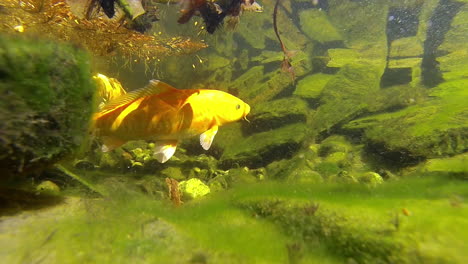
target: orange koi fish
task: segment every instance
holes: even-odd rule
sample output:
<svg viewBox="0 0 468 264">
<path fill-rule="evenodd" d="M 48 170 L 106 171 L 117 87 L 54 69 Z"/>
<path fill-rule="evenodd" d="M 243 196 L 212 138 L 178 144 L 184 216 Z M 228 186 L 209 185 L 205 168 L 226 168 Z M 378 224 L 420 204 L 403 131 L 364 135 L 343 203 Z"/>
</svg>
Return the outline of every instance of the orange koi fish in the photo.
<svg viewBox="0 0 468 264">
<path fill-rule="evenodd" d="M 118 147 L 128 141 L 135 140 L 154 140 L 156 145 L 154 155 L 159 162 L 163 163 L 172 157 L 180 140 L 200 134 L 200 144 L 205 150 L 209 149 L 220 126 L 246 118 L 250 111 L 250 106 L 235 96 L 218 90 L 198 89 L 179 90 L 163 82 L 156 80 L 151 80 L 148 86 L 128 93 L 112 100 L 93 116 L 93 126 L 95 135 L 102 138 L 103 142 L 102 151 L 106 152 Z"/>
</svg>

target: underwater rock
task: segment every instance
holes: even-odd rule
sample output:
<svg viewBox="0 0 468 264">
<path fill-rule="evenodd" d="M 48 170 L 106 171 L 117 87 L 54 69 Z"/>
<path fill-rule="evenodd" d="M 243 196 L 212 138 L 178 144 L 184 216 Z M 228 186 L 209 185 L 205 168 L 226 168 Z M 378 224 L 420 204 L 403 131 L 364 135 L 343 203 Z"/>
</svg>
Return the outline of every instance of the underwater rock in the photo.
<svg viewBox="0 0 468 264">
<path fill-rule="evenodd" d="M 457 175 L 461 175 L 468 179 L 468 154 L 465 153 L 451 157 L 438 159 L 430 159 L 420 166 L 420 170 L 424 172 L 432 172 L 445 173 Z"/>
<path fill-rule="evenodd" d="M 279 94 L 287 89 L 291 88 L 295 84 L 290 77 L 280 70 L 281 62 L 278 60 L 278 68 L 274 68 L 274 70 L 270 72 L 263 72 L 267 69 L 266 65 L 252 67 L 249 71 L 239 77 L 239 80 L 234 81 L 230 86 L 231 90 L 239 90 L 239 97 L 245 99 L 252 105 L 259 102 L 264 102 L 272 99 Z M 292 59 L 292 64 L 297 78 L 309 73 L 312 69 L 312 64 L 306 49 L 305 51 L 298 51 Z M 279 59 L 283 57 L 275 57 Z M 249 79 L 249 83 L 245 81 Z"/>
<path fill-rule="evenodd" d="M 298 169 L 290 174 L 287 179 L 289 182 L 304 183 L 316 184 L 321 183 L 324 181 L 322 177 L 319 173 L 315 171 L 310 169 L 302 170 Z"/>
<path fill-rule="evenodd" d="M 165 178 L 170 178 L 174 179 L 178 181 L 181 181 L 186 179 L 188 175 L 184 175 L 181 168 L 177 167 L 169 167 L 164 169 L 159 173 Z"/>
<path fill-rule="evenodd" d="M 247 168 L 249 167 L 244 167 L 240 168 L 236 168 L 230 169 L 228 174 L 229 180 L 229 185 L 230 187 L 241 184 L 245 185 L 246 184 L 252 184 L 261 180 L 264 179 L 266 172 L 264 168 L 252 169 Z"/>
<path fill-rule="evenodd" d="M 215 54 L 210 54 L 207 58 L 207 65 L 208 63 L 206 70 L 211 71 L 209 70 L 213 71 L 230 65 L 231 64 L 231 60 L 230 60 L 225 57 L 220 56 Z"/>
<path fill-rule="evenodd" d="M 328 49 L 327 53 L 330 58 L 330 59 L 327 64 L 327 67 L 335 68 L 339 68 L 345 66 L 343 65 L 351 64 L 360 60 L 361 60 L 362 63 L 363 58 L 360 58 L 360 53 L 353 49 L 349 49 L 338 48 L 334 49 Z"/>
<path fill-rule="evenodd" d="M 328 180 L 331 177 L 339 175 L 343 170 L 340 165 L 334 162 L 331 162 L 323 161 L 321 162 L 316 164 L 313 169 L 319 173 L 323 177 Z"/>
<path fill-rule="evenodd" d="M 277 38 L 273 31 L 274 30 L 264 30 L 273 28 L 273 22 L 270 15 L 266 15 L 272 13 L 274 4 L 263 4 L 264 11 L 260 14 L 250 13 L 243 15 L 238 25 L 234 34 L 234 39 L 242 39 L 242 42 L 247 44 L 256 50 L 265 50 L 270 48 L 270 42 L 277 43 Z M 281 35 L 284 43 L 290 50 L 302 50 L 308 42 L 307 38 L 302 34 L 294 22 L 291 18 L 291 14 L 280 10 L 277 15 L 278 25 L 280 31 L 286 33 Z M 278 42 L 277 46 L 278 52 L 281 48 Z M 262 34 L 258 33 L 262 30 Z"/>
<path fill-rule="evenodd" d="M 307 125 L 303 123 L 297 123 L 273 130 L 254 134 L 235 144 L 231 145 L 225 149 L 221 158 L 222 167 L 227 168 L 242 166 L 246 166 L 250 168 L 257 168 L 262 167 L 273 161 L 292 157 L 299 149 L 303 140 L 306 138 Z"/>
<path fill-rule="evenodd" d="M 449 29 L 442 43 L 439 48 L 440 51 L 448 54 L 437 58 L 439 64 L 443 79 L 447 81 L 465 78 L 467 77 L 468 61 L 468 52 L 465 44 L 468 42 L 468 5 L 465 3 L 454 17 Z"/>
<path fill-rule="evenodd" d="M 264 168 L 254 169 L 249 169 L 247 166 L 242 168 L 233 168 L 226 171 L 219 171 L 217 175 L 208 182 L 211 192 L 216 192 L 228 189 L 237 185 L 249 185 L 265 179 L 267 173 Z"/>
<path fill-rule="evenodd" d="M 352 1 L 328 0 L 329 7 L 328 16 L 331 23 L 338 31 L 342 37 L 346 48 L 350 48 L 359 54 L 359 60 L 369 63 L 378 69 L 378 74 L 381 75 L 386 67 L 387 51 L 387 39 L 386 32 L 388 17 L 387 19 L 389 1 Z"/>
<path fill-rule="evenodd" d="M 299 17 L 301 28 L 305 35 L 307 35 L 311 39 L 319 42 L 323 44 L 327 42 L 332 42 L 343 41 L 343 38 L 338 30 L 331 24 L 325 11 L 317 9 L 308 9 L 300 12 Z"/>
<path fill-rule="evenodd" d="M 378 173 L 374 172 L 367 172 L 361 175 L 360 175 L 358 179 L 360 183 L 363 183 L 369 186 L 374 187 L 380 184 L 384 183 L 384 181 L 383 179 Z"/>
<path fill-rule="evenodd" d="M 334 77 L 330 79 L 321 93 L 320 104 L 313 116 L 312 128 L 315 133 L 320 133 L 340 124 L 352 119 L 359 115 L 364 113 L 370 109 L 375 107 L 376 102 L 375 98 L 380 88 L 380 71 L 378 67 L 367 64 L 348 64 L 342 68 Z"/>
<path fill-rule="evenodd" d="M 297 25 L 294 13 L 287 10 L 290 3 L 289 1 L 284 1 L 280 4 L 285 7 L 285 10 L 278 10 L 277 17 L 278 30 L 280 31 L 282 41 L 288 50 L 293 51 L 304 51 L 308 49 L 312 48 L 312 44 L 309 39 L 305 36 L 301 30 Z M 272 33 L 268 37 L 277 44 L 277 49 L 280 50 L 280 45 L 277 38 L 271 29 L 267 31 Z M 274 4 L 269 5 L 269 7 L 273 8 Z M 294 62 L 295 56 L 292 57 Z M 265 12 L 269 12 L 266 8 Z M 273 28 L 272 24 L 269 28 Z M 265 25 L 261 28 L 266 28 Z M 311 51 L 306 52 L 311 54 Z M 272 9 L 270 12 L 274 12 Z M 258 33 L 257 36 L 258 39 Z"/>
<path fill-rule="evenodd" d="M 42 194 L 57 195 L 60 193 L 60 187 L 52 181 L 46 180 L 47 181 L 43 181 L 38 185 L 36 187 L 36 191 L 37 191 Z"/>
<path fill-rule="evenodd" d="M 334 75 L 319 73 L 315 74 L 309 75 L 302 79 L 297 82 L 296 88 L 293 94 L 300 97 L 304 99 L 318 99 L 322 91 L 330 79 L 332 79 Z"/>
<path fill-rule="evenodd" d="M 354 175 L 348 171 L 344 170 L 342 170 L 337 174 L 331 175 L 328 179 L 328 181 L 335 183 L 340 183 L 351 184 L 358 183 L 358 181 Z"/>
<path fill-rule="evenodd" d="M 358 263 L 405 263 L 404 260 L 411 257 L 411 252 L 407 247 L 411 249 L 415 246 L 407 241 L 395 238 L 394 232 L 388 232 L 388 223 L 362 224 L 368 222 L 363 219 L 368 217 L 361 215 L 354 215 L 347 210 L 330 210 L 328 204 L 323 204 L 315 202 L 308 202 L 276 198 L 270 199 L 264 198 L 262 199 L 252 199 L 239 202 L 240 207 L 253 212 L 259 216 L 268 219 L 282 227 L 286 233 L 293 235 L 296 239 L 300 239 L 306 243 L 313 243 L 318 240 L 331 250 L 341 255 Z"/>
<path fill-rule="evenodd" d="M 336 135 L 332 135 L 323 140 L 319 146 L 318 153 L 319 156 L 323 157 L 327 157 L 332 154 L 337 153 L 347 153 L 351 151 L 353 147 L 352 146 L 344 136 Z"/>
<path fill-rule="evenodd" d="M 2 96 L 0 103 L 0 150 L 1 156 L 0 161 L 1 181 L 16 175 L 30 173 L 50 165 L 68 155 L 78 148 L 86 140 L 88 133 L 88 125 L 93 109 L 93 97 L 95 90 L 95 85 L 92 79 L 89 64 L 89 58 L 86 53 L 72 46 L 41 41 L 10 37 L 0 35 L 0 92 Z"/>
<path fill-rule="evenodd" d="M 210 188 L 200 180 L 196 178 L 193 178 L 186 181 L 183 181 L 179 182 L 179 190 L 182 194 L 184 198 L 189 199 L 195 199 L 206 195 L 210 192 Z"/>
<path fill-rule="evenodd" d="M 390 59 L 389 61 L 388 68 L 393 68 L 391 69 L 400 68 L 410 68 L 419 73 L 420 72 L 419 68 L 422 61 L 422 59 L 420 58 L 407 58 L 403 59 Z M 413 76 L 413 74 L 410 75 Z"/>
<path fill-rule="evenodd" d="M 463 153 L 468 149 L 468 114 L 465 98 L 468 98 L 468 92 L 465 88 L 468 84 L 468 79 L 443 83 L 431 89 L 430 94 L 431 99 L 417 105 L 410 106 L 399 111 L 373 115 L 352 121 L 342 127 L 351 132 L 363 133 L 367 143 L 381 146 L 384 148 L 377 151 L 384 155 L 387 154 L 391 155 L 403 166 L 402 158 L 406 157 L 417 162 L 422 158 L 434 158 Z"/>
<path fill-rule="evenodd" d="M 286 163 L 282 165 L 284 167 L 278 170 L 274 176 L 276 178 L 284 179 L 288 182 L 301 183 L 308 183 L 315 184 L 324 182 L 322 175 L 318 172 L 312 169 L 311 165 L 309 161 L 304 153 L 300 153 Z"/>
<path fill-rule="evenodd" d="M 114 169 L 112 170 L 124 168 L 127 162 L 128 164 L 130 161 L 123 158 L 115 151 L 111 151 L 113 152 L 105 152 L 101 153 L 98 165 L 100 169 Z"/>
<path fill-rule="evenodd" d="M 288 98 L 284 98 L 276 100 L 263 102 L 252 106 L 252 110 L 249 117 L 250 123 L 243 123 L 243 131 L 245 134 L 249 134 L 261 132 L 273 129 L 293 123 L 306 122 L 308 117 L 309 110 L 306 102 L 299 98 L 292 97 Z"/>
<path fill-rule="evenodd" d="M 419 38 L 415 36 L 411 37 L 408 37 L 397 39 L 393 41 L 392 42 L 389 48 L 389 56 L 390 58 L 401 57 L 422 57 L 424 51 L 423 46 L 423 44 Z"/>
</svg>

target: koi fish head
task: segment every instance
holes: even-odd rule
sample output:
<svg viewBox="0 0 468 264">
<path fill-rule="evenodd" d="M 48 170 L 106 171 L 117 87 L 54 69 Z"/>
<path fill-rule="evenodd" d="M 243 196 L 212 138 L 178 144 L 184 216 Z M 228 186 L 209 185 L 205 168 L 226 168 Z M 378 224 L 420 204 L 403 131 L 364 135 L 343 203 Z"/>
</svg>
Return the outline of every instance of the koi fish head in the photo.
<svg viewBox="0 0 468 264">
<path fill-rule="evenodd" d="M 250 106 L 246 103 L 240 99 L 228 93 L 222 91 L 214 90 L 200 90 L 200 93 L 197 97 L 196 102 L 191 102 L 192 104 L 203 105 L 202 108 L 206 109 L 205 115 L 212 115 L 215 120 L 217 121 L 217 125 L 221 125 L 237 121 L 246 118 L 250 111 Z"/>
</svg>

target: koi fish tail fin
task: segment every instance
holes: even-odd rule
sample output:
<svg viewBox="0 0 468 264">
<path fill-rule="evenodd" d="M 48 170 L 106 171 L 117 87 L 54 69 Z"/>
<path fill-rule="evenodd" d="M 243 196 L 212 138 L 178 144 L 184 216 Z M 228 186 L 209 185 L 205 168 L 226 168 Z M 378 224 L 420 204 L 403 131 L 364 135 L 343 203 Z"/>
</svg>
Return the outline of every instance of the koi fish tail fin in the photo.
<svg viewBox="0 0 468 264">
<path fill-rule="evenodd" d="M 177 144 L 177 140 L 168 140 L 166 141 L 160 141 L 156 142 L 156 147 L 155 147 L 153 156 L 161 163 L 164 163 L 171 158 L 174 154 L 176 150 Z"/>
</svg>

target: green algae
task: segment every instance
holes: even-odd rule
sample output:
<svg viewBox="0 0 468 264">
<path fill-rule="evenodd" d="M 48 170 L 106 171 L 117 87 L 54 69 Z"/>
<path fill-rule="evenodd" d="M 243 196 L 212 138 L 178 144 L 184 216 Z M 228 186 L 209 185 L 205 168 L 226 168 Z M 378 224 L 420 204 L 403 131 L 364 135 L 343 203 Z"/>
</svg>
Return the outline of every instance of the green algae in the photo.
<svg viewBox="0 0 468 264">
<path fill-rule="evenodd" d="M 307 99 L 317 99 L 328 82 L 329 80 L 333 78 L 333 75 L 319 73 L 317 74 L 309 75 L 302 79 L 298 81 L 298 83 L 294 92 L 294 95 Z"/>
<path fill-rule="evenodd" d="M 466 134 L 468 121 L 468 115 L 465 99 L 468 96 L 466 88 L 466 80 L 458 80 L 440 84 L 438 87 L 432 89 L 430 93 L 431 99 L 418 105 L 411 106 L 396 112 L 374 115 L 355 120 L 344 126 L 348 130 L 363 129 L 366 137 L 375 142 L 384 142 L 388 149 L 393 150 L 404 149 L 416 156 L 431 157 L 438 157 L 444 155 L 452 155 L 461 153 L 466 150 L 467 146 Z"/>
<path fill-rule="evenodd" d="M 442 72 L 444 80 L 448 81 L 462 79 L 466 78 L 466 72 L 468 65 L 466 61 L 468 57 L 468 53 L 466 51 L 466 47 L 468 28 L 468 8 L 465 4 L 454 18 L 452 22 L 450 30 L 446 34 L 444 41 L 439 48 L 448 54 L 437 59 L 440 63 L 440 68 Z"/>
<path fill-rule="evenodd" d="M 188 202 L 179 207 L 171 207 L 169 202 L 157 201 L 130 189 L 118 189 L 105 199 L 68 200 L 68 205 L 51 210 L 24 216 L 20 222 L 2 220 L 0 240 L 2 245 L 8 240 L 11 245 L 0 250 L 1 257 L 12 263 L 42 259 L 48 263 L 100 263 L 112 261 L 116 263 L 137 262 L 177 263 L 198 260 L 216 263 L 284 263 L 294 258 L 300 264 L 316 261 L 323 263 L 340 263 L 347 258 L 362 263 L 389 262 L 396 263 L 462 263 L 467 256 L 463 249 L 468 212 L 463 201 L 468 195 L 463 181 L 434 175 L 421 177 L 415 176 L 370 188 L 356 184 L 286 184 L 279 182 L 266 182 L 259 184 L 240 185 L 229 191 L 210 195 L 196 201 Z M 462 197 L 457 205 L 450 202 L 453 196 Z M 6 223 L 15 224 L 14 230 L 4 229 Z M 31 215 L 43 215 L 39 219 Z"/>
<path fill-rule="evenodd" d="M 428 160 L 423 164 L 421 164 L 421 170 L 425 172 L 432 172 L 465 175 L 463 176 L 468 177 L 468 154 L 461 154 L 452 157 L 436 159 L 432 159 Z"/>
<path fill-rule="evenodd" d="M 308 10 L 304 10 L 299 13 L 299 18 L 302 30 L 308 37 L 321 43 L 323 43 L 343 40 L 343 39 L 339 32 L 330 22 L 325 12 L 321 10 L 315 9 L 310 9 Z M 317 27 L 318 24 L 321 27 Z"/>
<path fill-rule="evenodd" d="M 309 116 L 309 109 L 307 104 L 304 100 L 294 97 L 292 98 L 284 98 L 265 102 L 254 105 L 252 107 L 251 113 L 249 118 L 250 122 L 248 125 L 245 125 L 243 131 L 247 134 L 258 132 L 266 131 L 282 127 L 288 124 L 306 122 Z"/>
<path fill-rule="evenodd" d="M 0 91 L 3 95 L 0 105 L 1 140 L 0 151 L 3 155 L 0 160 L 0 166 L 3 180 L 9 176 L 14 177 L 18 175 L 30 173 L 48 166 L 75 151 L 87 140 L 88 124 L 93 110 L 93 101 L 95 86 L 92 80 L 89 59 L 87 53 L 71 45 L 35 40 L 24 38 L 2 35 L 0 39 Z"/>
<path fill-rule="evenodd" d="M 281 159 L 282 157 L 286 157 L 299 148 L 306 135 L 307 125 L 303 123 L 295 123 L 274 130 L 257 133 L 246 138 L 242 141 L 225 149 L 221 158 L 221 162 L 227 167 L 246 166 L 256 168 L 261 167 L 272 161 Z M 284 153 L 282 149 L 289 149 L 291 153 Z"/>
<path fill-rule="evenodd" d="M 378 67 L 367 64 L 347 64 L 332 78 L 328 81 L 325 87 L 322 91 L 320 99 L 321 104 L 318 108 L 313 117 L 314 121 L 312 124 L 313 133 L 319 133 L 331 128 L 339 123 L 352 119 L 373 107 L 375 103 L 375 95 L 379 89 L 380 76 Z"/>
<path fill-rule="evenodd" d="M 364 60 L 370 63 L 374 66 L 378 68 L 379 76 L 383 73 L 386 65 L 387 49 L 386 27 L 387 23 L 388 5 L 388 1 L 344 1 L 332 0 L 328 2 L 330 6 L 329 15 L 330 21 L 339 31 L 343 37 L 346 47 L 355 50 L 359 53 L 359 59 Z"/>
</svg>

